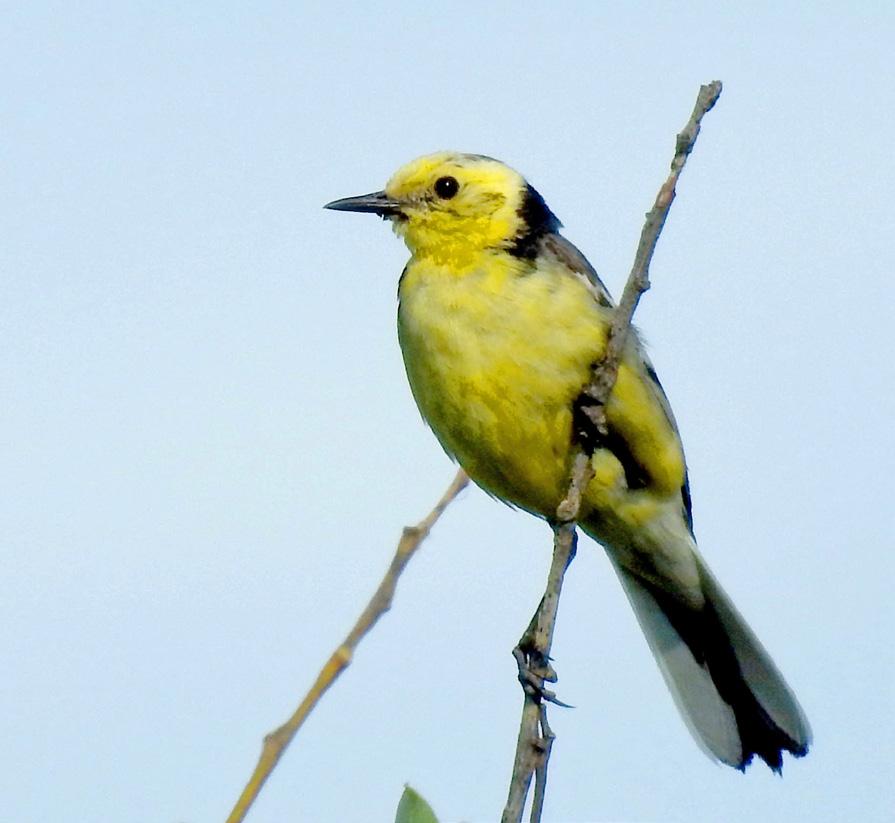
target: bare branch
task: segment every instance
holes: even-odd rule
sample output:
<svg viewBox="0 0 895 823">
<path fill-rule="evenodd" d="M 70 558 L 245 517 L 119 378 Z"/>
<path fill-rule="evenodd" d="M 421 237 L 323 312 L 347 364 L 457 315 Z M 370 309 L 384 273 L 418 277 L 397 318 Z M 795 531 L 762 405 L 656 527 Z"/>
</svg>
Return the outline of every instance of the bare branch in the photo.
<svg viewBox="0 0 895 823">
<path fill-rule="evenodd" d="M 281 726 L 265 737 L 260 758 L 251 777 L 227 819 L 227 823 L 241 823 L 279 760 L 301 726 L 324 694 L 351 662 L 356 647 L 384 613 L 390 609 L 399 578 L 410 559 L 428 535 L 433 526 L 447 507 L 468 483 L 468 476 L 460 469 L 451 484 L 431 512 L 415 526 L 405 527 L 390 565 L 374 595 L 343 642 L 333 653 L 320 672 L 314 683 L 291 717 Z"/>
<path fill-rule="evenodd" d="M 540 708 L 539 721 L 542 749 L 540 760 L 535 772 L 535 787 L 530 820 L 534 823 L 541 820 L 546 790 L 547 770 L 551 751 L 555 736 L 548 722 L 546 705 L 541 703 Z"/>
<path fill-rule="evenodd" d="M 598 436 L 587 450 L 579 443 L 575 444 L 568 492 L 558 507 L 554 524 L 554 553 L 545 593 L 536 614 L 514 653 L 519 663 L 524 701 L 513 771 L 507 802 L 501 819 L 503 823 L 521 822 L 532 776 L 537 775 L 530 822 L 537 823 L 541 820 L 546 784 L 547 769 L 554 736 L 547 722 L 545 701 L 555 697 L 544 689 L 543 682 L 554 682 L 557 676 L 548 662 L 564 574 L 574 556 L 576 540 L 576 524 L 583 495 L 592 476 L 590 457 L 600 438 L 608 435 L 605 407 L 614 386 L 634 313 L 642 295 L 650 286 L 649 268 L 655 248 L 674 198 L 677 182 L 699 133 L 702 118 L 714 106 L 722 90 L 722 83 L 715 81 L 701 87 L 693 112 L 685 128 L 678 135 L 670 173 L 658 192 L 653 208 L 647 213 L 633 265 L 611 326 L 603 359 L 594 367 L 590 384 L 583 389 L 579 402 Z"/>
</svg>

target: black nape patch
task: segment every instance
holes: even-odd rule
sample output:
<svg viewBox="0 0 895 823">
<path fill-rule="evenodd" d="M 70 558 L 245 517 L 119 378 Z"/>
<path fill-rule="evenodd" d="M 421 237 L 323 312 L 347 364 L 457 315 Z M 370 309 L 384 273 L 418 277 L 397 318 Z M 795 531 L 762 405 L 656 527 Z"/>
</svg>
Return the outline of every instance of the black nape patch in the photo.
<svg viewBox="0 0 895 823">
<path fill-rule="evenodd" d="M 517 257 L 527 259 L 534 259 L 538 253 L 539 242 L 545 235 L 556 232 L 561 228 L 562 224 L 545 203 L 544 199 L 530 184 L 526 184 L 526 189 L 523 195 L 522 202 L 517 212 L 522 222 L 522 226 L 513 243 L 508 249 L 509 253 Z"/>
</svg>

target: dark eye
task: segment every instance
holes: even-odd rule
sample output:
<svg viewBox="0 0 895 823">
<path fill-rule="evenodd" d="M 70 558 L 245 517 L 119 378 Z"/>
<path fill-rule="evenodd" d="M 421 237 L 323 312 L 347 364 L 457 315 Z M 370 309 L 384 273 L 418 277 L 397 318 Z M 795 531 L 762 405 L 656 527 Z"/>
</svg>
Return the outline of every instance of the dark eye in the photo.
<svg viewBox="0 0 895 823">
<path fill-rule="evenodd" d="M 456 195 L 459 189 L 459 183 L 453 176 L 445 176 L 436 180 L 434 187 L 435 192 L 441 199 L 451 199 Z"/>
</svg>

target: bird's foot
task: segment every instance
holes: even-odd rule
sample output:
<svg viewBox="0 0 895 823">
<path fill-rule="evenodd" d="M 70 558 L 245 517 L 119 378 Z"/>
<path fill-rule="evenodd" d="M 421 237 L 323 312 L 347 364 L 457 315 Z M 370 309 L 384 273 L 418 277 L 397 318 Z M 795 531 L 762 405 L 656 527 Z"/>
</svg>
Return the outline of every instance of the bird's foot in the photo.
<svg viewBox="0 0 895 823">
<path fill-rule="evenodd" d="M 546 701 L 562 707 L 574 708 L 557 698 L 555 692 L 545 687 L 547 683 L 555 683 L 558 677 L 548 658 L 532 649 L 521 644 L 513 650 L 513 655 L 517 663 L 518 671 L 518 678 L 525 694 L 537 701 Z"/>
</svg>

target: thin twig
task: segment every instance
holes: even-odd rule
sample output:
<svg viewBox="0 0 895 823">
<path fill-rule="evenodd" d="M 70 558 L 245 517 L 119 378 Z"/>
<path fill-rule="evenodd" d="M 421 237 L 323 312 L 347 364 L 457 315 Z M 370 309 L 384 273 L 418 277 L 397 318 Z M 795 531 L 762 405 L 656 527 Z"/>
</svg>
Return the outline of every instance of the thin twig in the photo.
<svg viewBox="0 0 895 823">
<path fill-rule="evenodd" d="M 539 721 L 542 750 L 540 759 L 535 772 L 535 786 L 530 819 L 531 823 L 536 823 L 541 820 L 546 790 L 548 764 L 555 736 L 548 722 L 546 705 L 540 704 Z"/>
<path fill-rule="evenodd" d="M 604 437 L 609 433 L 604 409 L 614 384 L 633 316 L 642 294 L 650 288 L 649 268 L 655 248 L 676 193 L 676 184 L 698 137 L 703 116 L 711 110 L 721 94 L 722 86 L 720 80 L 701 86 L 691 117 L 682 131 L 677 135 L 675 152 L 668 177 L 661 187 L 651 210 L 647 213 L 632 268 L 614 316 L 603 360 L 594 368 L 591 383 L 583 392 L 588 401 L 583 408 L 600 436 Z"/>
<path fill-rule="evenodd" d="M 501 817 L 501 823 L 517 823 L 521 820 L 532 777 L 537 767 L 539 732 L 539 703 L 526 692 L 524 698 L 514 764 L 507 802 Z"/>
<path fill-rule="evenodd" d="M 503 823 L 520 823 L 533 774 L 537 776 L 530 823 L 540 823 L 543 808 L 547 771 L 554 735 L 547 722 L 545 699 L 554 700 L 552 693 L 545 693 L 542 683 L 555 681 L 556 675 L 548 663 L 564 573 L 574 555 L 576 524 L 583 495 L 592 476 L 590 456 L 602 437 L 609 435 L 605 407 L 615 383 L 633 317 L 641 296 L 650 287 L 649 268 L 655 248 L 675 196 L 676 184 L 697 139 L 702 118 L 716 103 L 722 89 L 720 80 L 702 86 L 687 126 L 678 134 L 670 173 L 660 189 L 652 209 L 647 213 L 633 265 L 611 325 L 603 358 L 593 369 L 590 381 L 577 401 L 598 435 L 586 444 L 575 443 L 568 492 L 557 508 L 554 530 L 554 553 L 545 593 L 533 620 L 514 653 L 519 664 L 524 700 L 513 770 L 507 803 L 501 819 Z"/>
<path fill-rule="evenodd" d="M 227 823 L 241 823 L 258 795 L 262 787 L 298 730 L 322 696 L 351 662 L 356 647 L 384 613 L 390 609 L 400 575 L 443 512 L 468 483 L 468 476 L 460 469 L 451 484 L 431 512 L 415 526 L 405 527 L 390 565 L 374 595 L 341 645 L 336 649 L 323 667 L 314 683 L 291 717 L 281 726 L 265 737 L 260 758 L 251 777 L 227 819 Z"/>
<path fill-rule="evenodd" d="M 507 803 L 502 814 L 501 823 L 517 823 L 521 821 L 532 777 L 536 775 L 536 800 L 532 808 L 531 823 L 539 822 L 546 788 L 547 766 L 554 736 L 546 720 L 545 700 L 558 703 L 553 694 L 544 688 L 544 683 L 556 681 L 556 675 L 550 663 L 550 652 L 564 575 L 576 552 L 577 536 L 574 521 L 554 523 L 554 551 L 544 595 L 534 617 L 513 652 L 519 666 L 519 677 L 524 692 L 522 715 Z M 568 509 L 569 505 L 568 496 L 563 502 Z"/>
</svg>

